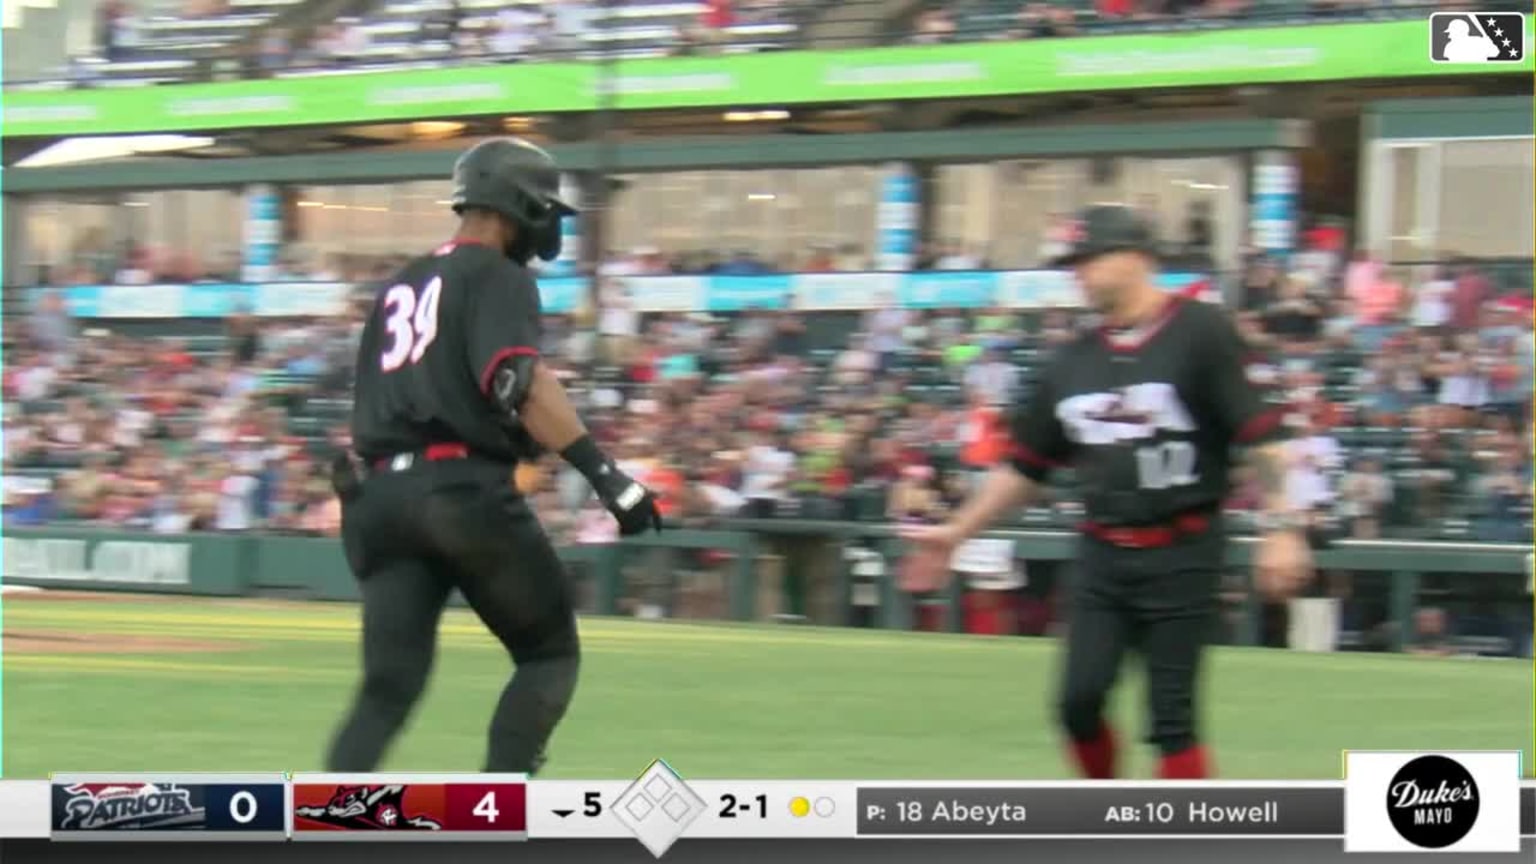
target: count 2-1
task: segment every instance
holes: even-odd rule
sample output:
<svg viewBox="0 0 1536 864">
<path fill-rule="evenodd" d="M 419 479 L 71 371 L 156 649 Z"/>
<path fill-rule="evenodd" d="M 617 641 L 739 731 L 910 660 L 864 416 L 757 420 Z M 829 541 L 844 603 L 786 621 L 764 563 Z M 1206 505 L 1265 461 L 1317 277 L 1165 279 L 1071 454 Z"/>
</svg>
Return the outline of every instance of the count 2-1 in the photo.
<svg viewBox="0 0 1536 864">
<path fill-rule="evenodd" d="M 721 809 L 719 813 L 719 818 L 736 818 L 738 814 L 750 814 L 754 808 L 755 803 L 759 818 L 766 818 L 767 812 L 767 798 L 765 794 L 760 794 L 750 799 L 740 801 L 734 794 L 726 793 L 721 796 Z"/>
</svg>

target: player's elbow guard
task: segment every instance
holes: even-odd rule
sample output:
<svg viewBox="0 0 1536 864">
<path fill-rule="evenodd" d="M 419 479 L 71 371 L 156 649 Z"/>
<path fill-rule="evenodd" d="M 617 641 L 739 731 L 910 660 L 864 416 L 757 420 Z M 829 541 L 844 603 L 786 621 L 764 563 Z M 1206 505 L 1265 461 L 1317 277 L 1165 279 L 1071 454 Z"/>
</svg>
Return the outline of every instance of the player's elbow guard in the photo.
<svg viewBox="0 0 1536 864">
<path fill-rule="evenodd" d="M 539 359 L 535 356 L 526 354 L 516 354 L 503 359 L 497 368 L 492 379 L 491 395 L 508 420 L 517 421 L 524 405 L 528 400 L 534 384 Z"/>
</svg>

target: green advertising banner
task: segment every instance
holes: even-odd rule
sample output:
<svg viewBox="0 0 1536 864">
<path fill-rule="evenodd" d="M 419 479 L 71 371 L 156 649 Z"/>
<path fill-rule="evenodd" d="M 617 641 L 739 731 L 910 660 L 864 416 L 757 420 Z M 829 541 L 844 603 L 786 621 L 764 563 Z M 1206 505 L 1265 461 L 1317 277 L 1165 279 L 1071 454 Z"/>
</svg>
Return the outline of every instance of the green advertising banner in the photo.
<svg viewBox="0 0 1536 864">
<path fill-rule="evenodd" d="M 64 528 L 7 528 L 3 543 L 3 574 L 0 578 L 4 583 L 70 590 L 112 590 L 157 593 L 236 595 L 246 591 L 252 544 L 251 537 L 222 534 L 174 535 Z"/>
<path fill-rule="evenodd" d="M 629 60 L 602 66 L 572 63 L 522 64 L 368 73 L 347 76 L 112 89 L 5 93 L 0 119 L 5 136 L 46 136 L 187 131 L 315 124 L 379 122 L 507 114 L 592 111 L 600 105 L 600 88 L 612 93 L 614 106 L 625 110 L 711 107 L 732 108 L 884 100 L 973 97 L 993 95 L 1499 73 L 1532 73 L 1532 62 L 1464 65 L 1432 62 L 1428 21 L 1395 22 L 1091 37 L 976 44 Z"/>
</svg>

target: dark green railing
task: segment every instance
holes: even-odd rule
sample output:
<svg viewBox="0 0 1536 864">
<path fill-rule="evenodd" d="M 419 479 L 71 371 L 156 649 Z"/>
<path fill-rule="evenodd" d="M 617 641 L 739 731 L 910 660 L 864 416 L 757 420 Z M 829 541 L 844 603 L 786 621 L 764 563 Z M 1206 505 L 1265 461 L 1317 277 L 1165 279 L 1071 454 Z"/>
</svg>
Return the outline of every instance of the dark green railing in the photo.
<svg viewBox="0 0 1536 864">
<path fill-rule="evenodd" d="M 201 534 L 169 536 L 84 529 L 9 529 L 4 539 L 4 583 L 78 590 L 130 591 L 224 596 L 279 595 L 318 600 L 356 600 L 357 590 L 338 543 L 332 539 L 270 535 Z M 740 621 L 760 620 L 760 564 L 770 556 L 783 562 L 784 593 L 831 592 L 841 612 L 817 623 L 843 624 L 851 618 L 855 580 L 842 551 L 852 541 L 882 553 L 892 574 L 903 550 L 891 524 L 782 520 L 734 520 L 714 530 L 683 530 L 612 544 L 566 546 L 560 554 L 590 575 L 591 612 L 616 615 L 627 592 L 625 564 L 650 547 L 726 552 L 730 563 L 724 570 L 728 617 Z M 1531 547 L 1518 544 L 1344 540 L 1317 555 L 1320 570 L 1390 574 L 1389 607 L 1397 648 L 1401 648 L 1426 574 L 1454 574 L 1464 580 L 1509 580 L 1528 588 Z M 1018 558 L 1033 562 L 1064 562 L 1072 558 L 1075 537 L 1066 531 L 1004 530 L 988 536 L 1015 540 Z M 879 579 L 878 624 L 904 630 L 912 625 L 914 606 L 890 578 Z M 960 632 L 963 582 L 954 580 L 945 599 L 947 629 Z M 1249 591 L 1240 642 L 1256 642 L 1262 602 Z M 1229 545 L 1228 565 L 1246 569 L 1253 539 L 1238 537 Z"/>
</svg>

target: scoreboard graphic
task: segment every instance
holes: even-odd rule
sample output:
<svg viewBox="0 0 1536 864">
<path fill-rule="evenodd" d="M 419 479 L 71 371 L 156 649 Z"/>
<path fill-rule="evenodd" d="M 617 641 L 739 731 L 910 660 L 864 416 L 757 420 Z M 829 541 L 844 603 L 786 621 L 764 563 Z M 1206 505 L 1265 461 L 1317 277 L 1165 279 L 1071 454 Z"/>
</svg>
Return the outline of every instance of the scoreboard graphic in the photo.
<svg viewBox="0 0 1536 864">
<path fill-rule="evenodd" d="M 1522 781 L 1518 752 L 1444 752 L 1439 753 L 1351 752 L 1344 782 L 957 782 L 688 780 L 659 759 L 631 780 L 530 780 L 522 775 L 440 774 L 60 774 L 47 781 L 0 781 L 0 837 L 36 837 L 64 841 L 507 841 L 573 839 L 639 841 L 654 857 L 663 858 L 675 843 L 695 839 L 782 839 L 999 838 L 1030 839 L 1097 838 L 1266 840 L 1279 838 L 1332 840 L 1343 851 L 1509 852 L 1529 847 L 1536 835 L 1536 782 Z"/>
<path fill-rule="evenodd" d="M 448 839 L 521 840 L 527 837 L 527 778 L 522 775 L 430 775 L 426 774 L 358 775 L 295 774 L 292 781 L 291 833 L 294 840 L 402 839 L 415 841 Z"/>
<path fill-rule="evenodd" d="M 242 775 L 154 774 L 124 775 L 54 775 L 51 784 L 51 837 L 62 840 L 122 839 L 128 833 L 159 839 L 238 840 L 285 839 L 287 775 L 281 773 Z"/>
</svg>

